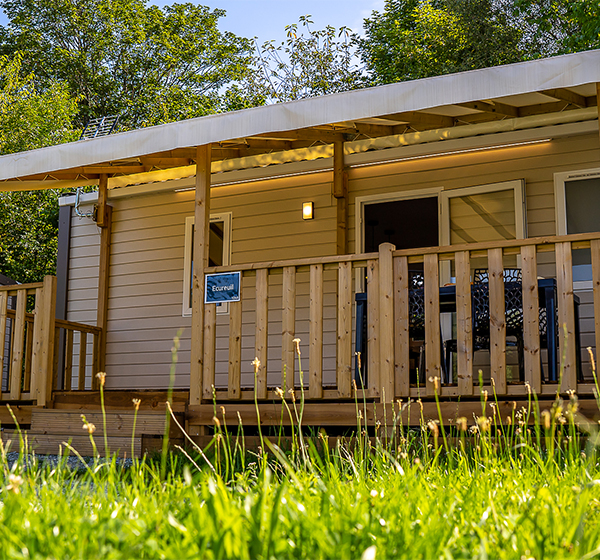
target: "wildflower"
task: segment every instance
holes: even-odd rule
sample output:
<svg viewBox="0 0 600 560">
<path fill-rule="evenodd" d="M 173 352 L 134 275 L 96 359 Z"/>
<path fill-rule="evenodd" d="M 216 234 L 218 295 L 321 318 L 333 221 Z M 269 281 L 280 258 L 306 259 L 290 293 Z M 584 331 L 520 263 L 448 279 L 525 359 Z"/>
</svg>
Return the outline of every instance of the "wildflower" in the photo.
<svg viewBox="0 0 600 560">
<path fill-rule="evenodd" d="M 511 426 L 512 424 L 512 418 L 509 416 L 506 417 L 506 422 L 508 426 Z"/>
<path fill-rule="evenodd" d="M 458 424 L 457 425 L 462 432 L 466 432 L 467 430 L 467 418 L 465 417 L 459 417 L 456 422 Z"/>
<path fill-rule="evenodd" d="M 298 356 L 300 357 L 301 353 L 300 349 L 300 345 L 301 339 L 299 338 L 294 338 L 292 342 L 293 342 L 295 346 L 295 350 Z"/>
<path fill-rule="evenodd" d="M 595 365 L 595 361 L 591 346 L 586 348 L 590 356 L 591 367 L 593 372 L 597 371 L 596 370 Z"/>
<path fill-rule="evenodd" d="M 83 429 L 88 431 L 88 432 L 91 436 L 96 430 L 96 426 L 92 423 L 87 422 L 83 424 Z"/>
<path fill-rule="evenodd" d="M 355 352 L 355 354 L 357 357 L 357 362 L 359 371 L 362 370 L 361 356 L 361 352 Z"/>
<path fill-rule="evenodd" d="M 221 405 L 220 408 L 222 415 L 225 416 L 225 407 Z"/>
<path fill-rule="evenodd" d="M 279 387 L 276 387 L 275 390 L 276 395 L 280 398 L 282 399 L 284 398 L 284 394 L 283 390 Z"/>
<path fill-rule="evenodd" d="M 96 376 L 99 381 L 101 386 L 104 387 L 105 384 L 106 374 L 105 372 L 98 372 L 96 375 Z"/>
<path fill-rule="evenodd" d="M 433 383 L 435 392 L 437 393 L 439 389 L 439 377 L 435 376 L 436 377 L 431 377 L 430 376 L 429 381 Z"/>
<path fill-rule="evenodd" d="M 260 367 L 261 363 L 257 356 L 251 363 L 254 367 L 254 371 L 255 375 L 258 374 L 258 371 Z"/>
<path fill-rule="evenodd" d="M 549 411 L 548 410 L 544 410 L 541 414 L 543 422 L 544 428 L 547 430 L 549 430 L 551 426 L 551 416 Z"/>
<path fill-rule="evenodd" d="M 293 388 L 290 388 L 288 391 L 291 396 L 293 402 L 297 401 L 296 400 L 295 396 L 295 392 Z"/>
<path fill-rule="evenodd" d="M 488 400 L 488 392 L 489 391 L 485 390 L 482 392 L 484 401 L 486 404 Z"/>
<path fill-rule="evenodd" d="M 427 424 L 428 429 L 432 432 L 436 440 L 439 434 L 439 429 L 437 423 L 434 421 L 429 421 Z"/>
<path fill-rule="evenodd" d="M 216 416 L 213 416 L 213 422 L 218 429 L 220 429 L 221 425 L 220 421 L 219 420 Z"/>
<path fill-rule="evenodd" d="M 479 428 L 482 432 L 486 432 L 489 431 L 490 427 L 490 419 L 486 416 L 482 416 L 477 418 L 477 423 L 479 427 Z"/>
<path fill-rule="evenodd" d="M 132 398 L 133 405 L 135 410 L 138 411 L 140 407 L 141 401 L 141 399 L 134 398 L 133 400 Z"/>
<path fill-rule="evenodd" d="M 9 485 L 5 488 L 10 491 L 16 494 L 20 493 L 20 487 L 24 482 L 22 477 L 18 475 L 11 473 L 8 477 Z"/>
</svg>

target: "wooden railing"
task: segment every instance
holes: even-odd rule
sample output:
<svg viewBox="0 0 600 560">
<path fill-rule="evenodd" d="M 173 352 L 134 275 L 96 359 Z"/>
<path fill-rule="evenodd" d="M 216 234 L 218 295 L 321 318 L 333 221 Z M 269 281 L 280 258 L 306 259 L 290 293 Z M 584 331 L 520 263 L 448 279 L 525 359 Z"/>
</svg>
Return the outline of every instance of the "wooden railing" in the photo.
<svg viewBox="0 0 600 560">
<path fill-rule="evenodd" d="M 58 380 L 62 380 L 62 387 L 69 387 L 72 374 L 74 333 L 78 332 L 78 355 L 79 387 L 83 382 L 82 372 L 86 370 L 86 357 L 88 353 L 87 335 L 91 334 L 93 338 L 91 354 L 92 372 L 97 370 L 100 328 L 55 319 L 56 277 L 46 276 L 41 283 L 6 286 L 0 286 L 0 371 L 2 375 L 2 389 L 1 400 L 6 401 L 32 401 L 39 406 L 45 406 L 52 400 L 52 389 L 56 389 Z M 58 341 L 64 339 L 65 343 L 63 349 Z M 58 364 L 65 365 L 60 372 Z"/>
<path fill-rule="evenodd" d="M 504 396 L 526 394 L 530 389 L 539 394 L 570 390 L 592 393 L 592 385 L 578 381 L 572 262 L 572 250 L 590 248 L 593 274 L 593 306 L 596 341 L 600 341 L 600 233 L 397 251 L 389 244 L 383 244 L 378 253 L 206 268 L 205 273 L 242 271 L 242 301 L 229 303 L 229 314 L 218 315 L 215 305 L 205 304 L 203 375 L 203 399 L 211 400 L 215 390 L 218 400 L 252 400 L 256 389 L 258 399 L 276 399 L 275 387 L 281 387 L 286 392 L 300 386 L 294 341 L 297 336 L 302 339 L 302 359 L 308 354 L 308 368 L 302 381 L 307 399 L 350 399 L 354 397 L 354 293 L 361 278 L 365 277 L 367 297 L 367 378 L 365 396 L 377 400 L 433 395 L 442 374 L 442 359 L 440 317 L 440 287 L 443 271 L 453 269 L 456 303 L 456 383 L 440 386 L 440 396 L 477 396 L 481 388 L 474 365 L 471 299 L 471 278 L 474 259 L 486 259 L 489 272 L 489 376 L 482 389 Z M 522 274 L 524 380 L 508 379 L 503 269 L 506 260 L 517 257 Z M 538 276 L 555 277 L 556 284 L 561 364 L 560 384 L 543 380 L 540 340 Z M 422 267 L 424 280 L 425 320 L 425 382 L 419 387 L 410 371 L 409 268 L 416 263 Z M 260 363 L 256 376 L 248 372 L 249 361 L 241 356 L 257 356 Z M 299 275 L 304 275 L 305 288 L 299 293 Z M 334 327 L 324 334 L 324 320 Z"/>
</svg>

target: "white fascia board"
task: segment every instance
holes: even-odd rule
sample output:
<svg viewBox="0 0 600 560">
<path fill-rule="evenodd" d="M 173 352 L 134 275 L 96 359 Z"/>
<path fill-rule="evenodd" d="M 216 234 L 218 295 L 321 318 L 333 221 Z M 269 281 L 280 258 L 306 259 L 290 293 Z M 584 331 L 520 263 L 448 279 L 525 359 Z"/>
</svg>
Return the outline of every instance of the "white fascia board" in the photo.
<svg viewBox="0 0 600 560">
<path fill-rule="evenodd" d="M 600 49 L 579 53 L 417 80 L 358 90 L 186 120 L 83 141 L 49 147 L 0 157 L 0 180 L 51 172 L 171 150 L 190 147 L 266 133 L 292 130 L 338 122 L 349 121 L 406 111 L 415 111 L 479 100 L 489 100 L 557 88 L 565 88 L 600 82 Z"/>
</svg>

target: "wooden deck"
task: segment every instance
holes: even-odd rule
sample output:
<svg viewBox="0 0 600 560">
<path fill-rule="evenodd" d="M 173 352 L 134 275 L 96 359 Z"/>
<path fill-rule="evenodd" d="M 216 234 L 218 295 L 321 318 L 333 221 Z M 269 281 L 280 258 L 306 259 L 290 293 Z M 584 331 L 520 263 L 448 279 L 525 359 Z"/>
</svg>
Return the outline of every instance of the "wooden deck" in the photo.
<svg viewBox="0 0 600 560">
<path fill-rule="evenodd" d="M 572 267 L 573 250 L 590 250 L 594 289 L 592 303 L 596 341 L 600 336 L 600 233 L 397 251 L 390 244 L 382 244 L 378 253 L 284 261 L 205 269 L 206 273 L 241 270 L 243 282 L 242 301 L 229 303 L 229 313 L 218 320 L 215 305 L 203 305 L 200 379 L 192 377 L 190 391 L 177 391 L 173 407 L 194 436 L 209 433 L 216 405 L 228 424 L 258 425 L 290 424 L 295 421 L 282 403 L 282 393 L 289 408 L 304 398 L 304 426 L 356 426 L 357 408 L 364 408 L 369 421 L 418 423 L 414 401 L 420 399 L 425 417 L 438 418 L 434 397 L 440 398 L 443 417 L 449 419 L 481 413 L 481 394 L 486 391 L 490 403 L 497 397 L 502 417 L 515 407 L 528 406 L 530 391 L 536 394 L 542 408 L 549 407 L 556 395 L 574 391 L 589 417 L 599 417 L 593 379 L 579 377 Z M 97 414 L 101 406 L 95 374 L 98 369 L 101 328 L 54 319 L 53 300 L 56 280 L 49 276 L 40 284 L 0 287 L 0 339 L 6 341 L 0 357 L 5 374 L 2 402 L 10 403 L 19 423 L 29 428 L 40 449 L 46 449 L 69 434 L 80 413 Z M 519 379 L 508 359 L 503 269 L 515 261 L 522 272 L 523 378 Z M 553 278 L 556 287 L 557 323 L 564 332 L 558 339 L 562 373 L 557 381 L 548 378 L 548 359 L 540 338 L 538 277 Z M 473 353 L 472 269 L 483 262 L 489 272 L 489 351 Z M 131 398 L 142 399 L 141 413 L 164 417 L 166 391 L 107 391 L 106 408 L 111 417 L 133 414 Z M 441 286 L 452 277 L 456 311 L 452 335 L 457 341 L 451 383 L 442 383 L 443 310 L 440 303 Z M 416 264 L 422 271 L 424 303 L 424 339 L 415 341 L 411 331 L 409 272 Z M 354 300 L 358 291 L 367 293 L 366 364 L 368 375 L 364 383 L 356 368 L 356 314 Z M 421 346 L 424 375 L 415 376 L 414 342 Z M 296 336 L 302 335 L 303 387 L 300 383 Z M 242 353 L 250 351 L 261 362 L 254 374 Z M 474 356 L 484 354 L 485 370 L 482 386 Z M 0 414 L 4 426 L 15 423 L 4 408 Z M 40 414 L 46 408 L 54 408 L 44 420 Z M 147 437 L 160 435 L 158 428 L 146 433 Z M 52 432 L 56 436 L 52 443 L 43 439 Z M 398 406 L 411 400 L 411 408 Z M 325 327 L 333 325 L 335 337 Z"/>
</svg>

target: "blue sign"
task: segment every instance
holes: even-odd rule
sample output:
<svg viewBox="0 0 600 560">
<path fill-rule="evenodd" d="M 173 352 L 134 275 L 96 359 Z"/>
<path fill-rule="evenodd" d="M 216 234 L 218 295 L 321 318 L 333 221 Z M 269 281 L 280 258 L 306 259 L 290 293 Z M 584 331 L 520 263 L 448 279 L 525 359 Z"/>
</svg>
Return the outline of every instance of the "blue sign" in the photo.
<svg viewBox="0 0 600 560">
<path fill-rule="evenodd" d="M 240 301 L 241 291 L 240 292 L 241 278 L 241 272 L 233 272 L 231 273 L 225 273 L 207 274 L 205 277 L 205 298 L 204 303 L 217 303 L 232 301 Z"/>
</svg>

